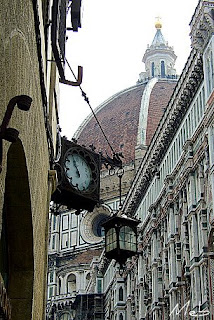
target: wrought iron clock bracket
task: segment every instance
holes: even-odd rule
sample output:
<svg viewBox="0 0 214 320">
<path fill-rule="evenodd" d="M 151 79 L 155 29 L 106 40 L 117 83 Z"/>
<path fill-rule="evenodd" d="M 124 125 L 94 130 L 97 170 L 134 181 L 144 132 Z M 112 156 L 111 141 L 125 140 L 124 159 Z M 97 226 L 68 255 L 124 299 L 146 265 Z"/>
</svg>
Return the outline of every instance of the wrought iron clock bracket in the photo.
<svg viewBox="0 0 214 320">
<path fill-rule="evenodd" d="M 64 84 L 74 86 L 80 86 L 82 82 L 83 70 L 84 69 L 80 66 L 78 66 L 78 74 L 77 78 L 74 74 L 75 78 L 76 81 L 71 81 L 61 77 L 59 81 Z M 67 63 L 68 65 L 68 62 L 66 59 Z"/>
<path fill-rule="evenodd" d="M 108 153 L 105 158 L 102 153 L 100 153 L 101 159 L 101 164 L 105 164 L 103 165 L 107 168 L 105 169 L 109 169 L 110 176 L 111 174 L 112 176 L 111 171 L 112 169 L 115 173 L 115 167 L 122 169 L 123 166 L 121 158 L 124 158 L 122 154 L 123 153 L 114 153 L 112 158 L 108 156 Z"/>
<path fill-rule="evenodd" d="M 3 150 L 3 146 L 2 141 L 3 139 L 13 143 L 17 141 L 19 135 L 19 131 L 17 129 L 11 128 L 7 128 L 8 125 L 15 107 L 17 105 L 18 109 L 22 110 L 23 111 L 28 111 L 30 108 L 32 102 L 32 98 L 26 95 L 20 95 L 12 98 L 9 102 L 3 119 L 0 128 L 0 174 L 2 171 L 2 166 Z"/>
</svg>

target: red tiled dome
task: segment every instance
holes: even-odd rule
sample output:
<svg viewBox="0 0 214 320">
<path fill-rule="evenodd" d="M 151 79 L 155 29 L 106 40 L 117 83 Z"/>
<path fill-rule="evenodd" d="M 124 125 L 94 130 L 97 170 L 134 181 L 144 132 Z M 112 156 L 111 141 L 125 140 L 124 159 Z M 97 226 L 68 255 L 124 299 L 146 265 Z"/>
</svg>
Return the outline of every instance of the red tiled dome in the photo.
<svg viewBox="0 0 214 320">
<path fill-rule="evenodd" d="M 109 141 L 115 152 L 122 152 L 124 157 L 123 163 L 127 164 L 135 159 L 135 147 L 137 144 L 137 139 L 142 96 L 146 87 L 146 84 L 137 84 L 137 85 L 122 91 L 116 94 L 98 107 L 95 111 L 97 117 Z M 159 80 L 154 86 L 150 94 L 147 120 L 146 141 L 147 146 L 149 144 L 162 115 L 177 82 L 173 81 Z M 93 115 L 90 115 L 79 128 L 75 135 L 78 140 L 78 143 L 87 146 L 93 143 L 96 148 L 96 152 L 102 151 L 104 156 L 106 154 L 112 156 L 112 152 L 105 139 Z"/>
</svg>

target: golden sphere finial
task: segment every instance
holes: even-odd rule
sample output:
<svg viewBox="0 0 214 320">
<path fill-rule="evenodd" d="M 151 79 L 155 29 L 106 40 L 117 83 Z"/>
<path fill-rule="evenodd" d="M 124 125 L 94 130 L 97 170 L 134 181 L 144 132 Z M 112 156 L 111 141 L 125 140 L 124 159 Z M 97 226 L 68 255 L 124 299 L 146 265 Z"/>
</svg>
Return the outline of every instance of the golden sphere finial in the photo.
<svg viewBox="0 0 214 320">
<path fill-rule="evenodd" d="M 156 29 L 161 29 L 162 28 L 162 24 L 160 20 L 162 19 L 160 17 L 156 17 L 156 21 L 155 26 Z"/>
</svg>

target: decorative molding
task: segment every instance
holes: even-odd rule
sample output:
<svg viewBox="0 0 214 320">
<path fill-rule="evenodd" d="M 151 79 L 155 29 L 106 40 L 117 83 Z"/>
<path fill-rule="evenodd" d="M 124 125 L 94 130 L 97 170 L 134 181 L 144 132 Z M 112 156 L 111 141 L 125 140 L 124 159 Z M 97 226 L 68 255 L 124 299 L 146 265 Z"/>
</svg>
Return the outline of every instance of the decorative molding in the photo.
<svg viewBox="0 0 214 320">
<path fill-rule="evenodd" d="M 191 30 L 190 34 L 192 47 L 198 51 L 202 53 L 210 38 L 213 33 L 214 29 L 214 2 L 212 1 L 200 1 L 196 9 L 192 19 L 190 23 Z"/>
<path fill-rule="evenodd" d="M 150 97 L 152 91 L 155 85 L 158 81 L 158 78 L 154 77 L 156 78 L 152 78 L 147 84 L 144 90 L 141 101 L 141 107 L 140 111 L 138 128 L 137 141 L 137 146 L 140 145 L 146 145 L 146 136 L 147 122 L 148 112 Z"/>
</svg>

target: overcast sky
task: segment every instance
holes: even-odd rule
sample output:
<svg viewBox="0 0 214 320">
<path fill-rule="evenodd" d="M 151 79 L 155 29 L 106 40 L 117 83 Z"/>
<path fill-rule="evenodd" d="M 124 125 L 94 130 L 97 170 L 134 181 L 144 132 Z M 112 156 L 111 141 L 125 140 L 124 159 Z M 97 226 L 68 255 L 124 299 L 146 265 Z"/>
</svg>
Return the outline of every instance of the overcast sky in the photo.
<svg viewBox="0 0 214 320">
<path fill-rule="evenodd" d="M 162 33 L 165 39 L 174 49 L 177 59 L 175 66 L 178 74 L 180 74 L 191 50 L 189 33 L 190 31 L 189 23 L 199 0 L 149 0 L 82 0 L 83 5 L 82 20 L 82 28 L 77 32 L 69 31 L 66 49 L 66 57 L 76 75 L 78 65 L 83 66 L 83 78 L 82 87 L 89 99 L 93 109 L 117 92 L 136 84 L 140 72 L 144 71 L 144 65 L 142 61 L 143 56 L 148 44 L 150 45 L 156 32 L 155 25 L 156 17 L 160 15 L 162 23 Z M 88 114 L 90 114 L 90 109 L 82 97 L 78 87 L 73 87 L 60 84 L 60 125 L 62 129 L 62 134 L 65 135 L 70 139 L 79 126 Z M 73 76 L 66 69 L 66 77 L 73 81 Z"/>
</svg>

